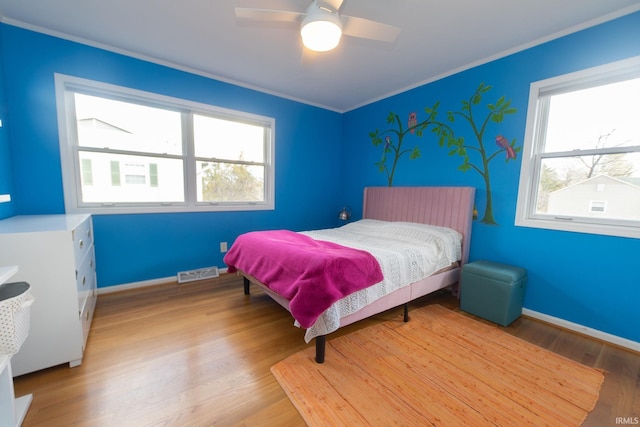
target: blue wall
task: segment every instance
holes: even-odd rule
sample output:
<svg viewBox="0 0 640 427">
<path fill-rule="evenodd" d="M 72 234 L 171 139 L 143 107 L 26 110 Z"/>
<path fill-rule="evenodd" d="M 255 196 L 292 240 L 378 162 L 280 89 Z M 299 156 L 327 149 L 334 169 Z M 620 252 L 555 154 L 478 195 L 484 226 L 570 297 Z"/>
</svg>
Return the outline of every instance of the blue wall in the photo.
<svg viewBox="0 0 640 427">
<path fill-rule="evenodd" d="M 0 44 L 0 120 L 2 120 L 3 127 L 0 130 L 0 194 L 8 194 L 13 197 L 14 193 L 13 176 L 13 170 L 11 162 L 11 154 L 9 128 L 9 123 L 7 111 L 6 96 L 6 83 L 4 77 L 4 62 L 2 52 L 2 47 Z M 0 203 L 0 218 L 6 218 L 14 215 L 14 201 L 10 202 Z M 2 38 L 1 27 L 0 29 L 0 39 Z"/>
<path fill-rule="evenodd" d="M 374 165 L 381 157 L 381 147 L 374 147 L 368 135 L 373 129 L 387 129 L 386 117 L 391 110 L 404 119 L 414 110 L 423 119 L 425 109 L 440 100 L 440 119 L 445 120 L 447 111 L 457 111 L 482 81 L 492 86 L 480 106 L 504 96 L 511 100 L 518 113 L 506 117 L 502 124 L 491 124 L 487 130 L 488 147 L 497 133 L 523 144 L 529 85 L 534 81 L 640 54 L 640 13 L 635 13 L 457 74 L 344 114 L 339 114 L 52 37 L 1 24 L 0 62 L 4 65 L 4 99 L 0 95 L 4 126 L 0 131 L 0 191 L 11 191 L 15 202 L 0 205 L 0 219 L 17 214 L 64 213 L 53 80 L 53 73 L 57 72 L 244 111 L 276 118 L 276 211 L 257 212 L 157 214 L 149 215 L 94 215 L 99 283 L 101 287 L 171 276 L 178 271 L 223 263 L 217 242 L 232 242 L 238 234 L 252 229 L 287 228 L 296 230 L 336 226 L 336 211 L 344 204 L 352 205 L 356 219 L 361 215 L 362 188 L 371 185 L 386 185 L 386 177 Z M 640 342 L 640 326 L 636 315 L 640 292 L 640 284 L 634 264 L 640 249 L 640 240 L 527 228 L 514 226 L 520 159 L 506 163 L 500 157 L 491 163 L 495 218 L 498 226 L 474 222 L 470 259 L 486 259 L 519 265 L 528 269 L 529 281 L 525 302 L 527 308 L 631 340 Z M 420 145 L 423 155 L 417 160 L 402 159 L 393 185 L 469 185 L 477 187 L 476 206 L 482 216 L 487 195 L 480 174 L 459 171 L 460 157 L 450 155 L 427 133 L 424 137 L 408 136 L 407 146 Z M 457 120 L 453 131 L 472 141 L 470 129 Z"/>
<path fill-rule="evenodd" d="M 1 25 L 3 62 L 5 66 L 6 98 L 10 116 L 12 162 L 8 163 L 4 155 L 1 166 L 12 167 L 15 180 L 14 200 L 17 207 L 16 214 L 64 214 L 54 83 L 55 72 L 272 117 L 276 119 L 276 209 L 272 211 L 119 215 L 95 215 L 94 220 L 98 282 L 100 287 L 174 276 L 178 271 L 223 264 L 218 242 L 233 242 L 237 235 L 249 230 L 273 228 L 309 229 L 335 226 L 338 211 L 343 204 L 339 197 L 339 162 L 342 118 L 340 114 L 124 56 L 7 25 Z M 7 151 L 5 140 L 0 140 L 0 155 Z M 11 216 L 15 212 L 6 212 L 2 217 Z"/>
<path fill-rule="evenodd" d="M 520 166 L 520 160 L 504 163 L 504 152 L 490 164 L 496 226 L 474 221 L 470 260 L 485 259 L 517 265 L 527 268 L 529 281 L 525 301 L 526 308 L 635 341 L 640 341 L 640 321 L 637 314 L 640 300 L 640 279 L 637 272 L 637 261 L 640 254 L 640 240 L 519 227 L 514 226 Z M 460 111 L 462 100 L 468 99 L 482 81 L 493 86 L 477 109 L 478 115 L 487 113 L 486 103 L 495 103 L 501 95 L 511 100 L 518 113 L 507 116 L 501 124 L 489 124 L 485 140 L 490 152 L 496 150 L 494 139 L 499 133 L 510 139 L 516 138 L 518 147 L 523 145 L 530 83 L 535 81 L 634 56 L 640 55 L 640 13 L 636 13 L 457 74 L 345 114 L 343 154 L 347 167 L 343 170 L 345 182 L 349 183 L 344 197 L 353 206 L 360 206 L 362 187 L 369 185 L 386 185 L 386 176 L 373 165 L 381 159 L 382 147 L 374 147 L 368 134 L 376 129 L 389 129 L 385 119 L 390 112 L 396 112 L 404 121 L 412 111 L 418 112 L 418 121 L 425 117 L 424 109 L 441 100 L 439 119 L 446 121 L 446 111 Z M 481 218 L 486 201 L 486 190 L 480 175 L 474 171 L 462 172 L 456 169 L 461 163 L 461 157 L 452 156 L 427 132 L 422 138 L 410 137 L 404 142 L 410 147 L 420 145 L 423 156 L 416 160 L 402 159 L 393 185 L 469 185 L 477 188 L 476 204 Z M 469 127 L 457 119 L 453 125 L 454 132 L 470 141 L 475 140 Z"/>
</svg>

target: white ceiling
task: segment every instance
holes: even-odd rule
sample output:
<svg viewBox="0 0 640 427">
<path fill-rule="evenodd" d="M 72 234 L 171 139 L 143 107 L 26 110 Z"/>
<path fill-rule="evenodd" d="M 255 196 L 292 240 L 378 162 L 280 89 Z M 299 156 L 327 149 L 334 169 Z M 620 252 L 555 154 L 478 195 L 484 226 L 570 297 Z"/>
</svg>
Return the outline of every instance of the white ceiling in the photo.
<svg viewBox="0 0 640 427">
<path fill-rule="evenodd" d="M 394 44 L 344 37 L 337 50 L 319 54 L 303 50 L 296 25 L 262 24 L 236 20 L 234 7 L 253 7 L 304 11 L 311 0 L 50 0 L 0 0 L 0 13 L 3 22 L 100 47 L 341 112 L 347 111 L 399 92 L 524 48 L 639 10 L 640 0 L 450 0 L 437 2 L 424 0 L 345 0 L 341 14 L 366 18 L 400 27 L 401 31 Z"/>
</svg>

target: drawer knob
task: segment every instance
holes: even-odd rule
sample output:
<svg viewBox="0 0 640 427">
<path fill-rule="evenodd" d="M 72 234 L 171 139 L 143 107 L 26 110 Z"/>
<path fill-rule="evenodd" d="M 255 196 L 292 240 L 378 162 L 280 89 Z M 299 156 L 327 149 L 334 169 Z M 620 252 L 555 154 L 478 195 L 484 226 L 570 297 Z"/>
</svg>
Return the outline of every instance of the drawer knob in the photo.
<svg viewBox="0 0 640 427">
<path fill-rule="evenodd" d="M 82 249 L 84 247 L 84 243 L 82 239 L 80 240 L 79 241 L 79 247 Z"/>
<path fill-rule="evenodd" d="M 83 287 L 86 283 L 86 276 L 83 276 L 82 279 L 82 281 Z"/>
</svg>

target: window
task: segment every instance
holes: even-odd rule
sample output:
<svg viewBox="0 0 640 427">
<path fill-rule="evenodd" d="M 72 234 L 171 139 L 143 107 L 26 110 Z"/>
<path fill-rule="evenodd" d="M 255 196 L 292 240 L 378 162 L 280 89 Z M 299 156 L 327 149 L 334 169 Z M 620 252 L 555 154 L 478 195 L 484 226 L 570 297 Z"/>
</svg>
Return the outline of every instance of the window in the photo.
<svg viewBox="0 0 640 427">
<path fill-rule="evenodd" d="M 515 225 L 640 238 L 640 119 L 640 56 L 631 59 L 538 82 L 531 85 Z"/>
<path fill-rule="evenodd" d="M 56 88 L 66 212 L 118 213 L 236 210 L 261 210 L 274 208 L 274 119 L 134 90 L 56 74 Z"/>
<path fill-rule="evenodd" d="M 589 211 L 592 212 L 605 212 L 606 206 L 606 201 L 597 201 L 594 200 L 590 201 Z"/>
</svg>

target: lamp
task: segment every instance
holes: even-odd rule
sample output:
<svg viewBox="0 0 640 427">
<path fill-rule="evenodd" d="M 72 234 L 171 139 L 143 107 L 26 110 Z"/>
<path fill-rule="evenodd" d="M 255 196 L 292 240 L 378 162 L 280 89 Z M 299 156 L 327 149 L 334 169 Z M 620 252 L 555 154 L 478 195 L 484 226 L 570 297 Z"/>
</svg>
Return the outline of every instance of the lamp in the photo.
<svg viewBox="0 0 640 427">
<path fill-rule="evenodd" d="M 339 43 L 342 33 L 342 25 L 338 14 L 322 6 L 318 6 L 315 0 L 308 8 L 304 19 L 301 25 L 301 35 L 303 43 L 307 48 L 314 51 L 323 52 L 334 49 Z"/>
<path fill-rule="evenodd" d="M 351 215 L 351 208 L 348 206 L 346 206 L 342 208 L 342 209 L 339 213 L 338 218 L 341 220 L 346 221 L 350 219 Z"/>
</svg>

